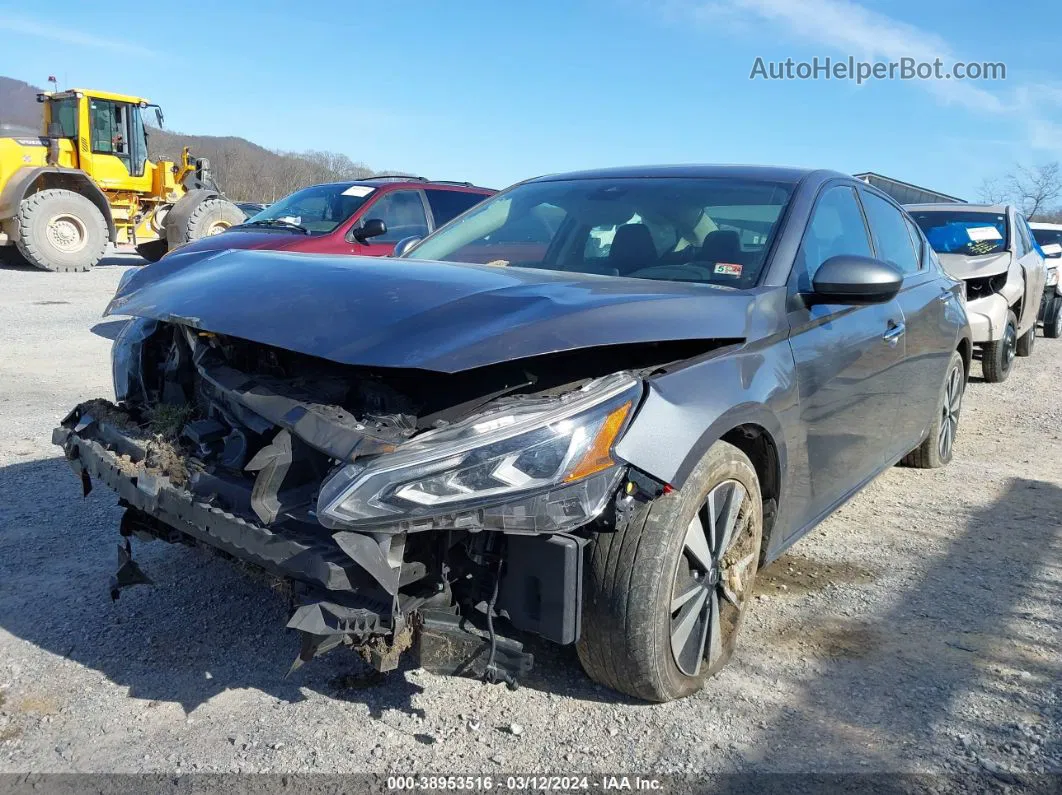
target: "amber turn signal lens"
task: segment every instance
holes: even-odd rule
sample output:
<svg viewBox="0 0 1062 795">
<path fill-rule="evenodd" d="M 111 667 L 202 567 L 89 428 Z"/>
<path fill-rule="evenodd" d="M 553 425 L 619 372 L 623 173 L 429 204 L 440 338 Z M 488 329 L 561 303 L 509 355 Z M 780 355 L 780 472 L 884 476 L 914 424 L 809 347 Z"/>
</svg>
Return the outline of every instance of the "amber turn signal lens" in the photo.
<svg viewBox="0 0 1062 795">
<path fill-rule="evenodd" d="M 564 479 L 564 482 L 572 482 L 609 468 L 616 463 L 611 456 L 611 450 L 614 442 L 626 419 L 632 405 L 629 400 L 608 415 L 586 453 Z"/>
</svg>

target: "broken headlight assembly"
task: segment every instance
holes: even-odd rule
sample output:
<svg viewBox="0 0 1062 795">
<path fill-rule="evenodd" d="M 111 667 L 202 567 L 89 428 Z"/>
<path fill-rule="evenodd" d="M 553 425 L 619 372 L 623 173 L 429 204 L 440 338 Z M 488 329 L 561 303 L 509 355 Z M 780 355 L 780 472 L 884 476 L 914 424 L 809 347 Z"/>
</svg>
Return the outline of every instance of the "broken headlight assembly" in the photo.
<svg viewBox="0 0 1062 795">
<path fill-rule="evenodd" d="M 606 505 L 623 471 L 611 452 L 637 407 L 642 391 L 641 381 L 625 372 L 591 381 L 580 389 L 559 397 L 512 399 L 464 421 L 424 433 L 390 453 L 342 467 L 323 484 L 318 500 L 317 521 L 330 528 L 370 525 L 378 531 L 412 531 L 444 528 L 501 530 L 526 533 L 557 532 L 577 527 L 596 517 Z"/>
</svg>

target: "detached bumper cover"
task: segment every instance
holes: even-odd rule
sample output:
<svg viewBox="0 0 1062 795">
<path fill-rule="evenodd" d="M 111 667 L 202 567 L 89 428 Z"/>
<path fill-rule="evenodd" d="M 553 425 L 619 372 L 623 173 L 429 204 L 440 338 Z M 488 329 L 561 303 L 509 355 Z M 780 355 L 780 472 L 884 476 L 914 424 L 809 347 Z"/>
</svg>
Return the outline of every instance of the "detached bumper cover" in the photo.
<svg viewBox="0 0 1062 795">
<path fill-rule="evenodd" d="M 93 420 L 74 429 L 62 426 L 53 430 L 52 442 L 62 447 L 74 472 L 88 489 L 92 479 L 99 480 L 115 491 L 122 500 L 195 539 L 256 565 L 276 575 L 293 579 L 331 591 L 356 591 L 358 575 L 357 567 L 327 535 L 317 538 L 281 534 L 201 501 L 189 491 L 176 485 L 167 477 L 133 470 L 107 447 L 122 449 L 121 444 L 136 445 L 104 423 Z"/>
</svg>

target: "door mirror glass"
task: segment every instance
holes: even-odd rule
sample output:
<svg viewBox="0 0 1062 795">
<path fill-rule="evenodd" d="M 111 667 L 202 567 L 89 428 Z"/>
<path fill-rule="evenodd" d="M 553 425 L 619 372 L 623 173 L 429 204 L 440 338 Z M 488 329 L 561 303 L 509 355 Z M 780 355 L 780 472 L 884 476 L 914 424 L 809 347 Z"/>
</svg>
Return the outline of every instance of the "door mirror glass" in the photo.
<svg viewBox="0 0 1062 795">
<path fill-rule="evenodd" d="M 838 255 L 826 260 L 817 271 L 812 279 L 813 291 L 804 295 L 806 304 L 871 304 L 887 302 L 897 295 L 902 285 L 903 276 L 897 267 L 875 258 L 852 255 Z"/>
<path fill-rule="evenodd" d="M 364 242 L 372 238 L 381 236 L 387 234 L 387 228 L 385 223 L 381 219 L 375 218 L 370 218 L 363 222 L 362 225 L 354 228 L 351 233 L 353 239 L 359 242 Z"/>
<path fill-rule="evenodd" d="M 402 257 L 414 247 L 418 243 L 423 239 L 421 236 L 411 236 L 403 239 L 396 244 L 392 254 L 393 257 Z"/>
</svg>

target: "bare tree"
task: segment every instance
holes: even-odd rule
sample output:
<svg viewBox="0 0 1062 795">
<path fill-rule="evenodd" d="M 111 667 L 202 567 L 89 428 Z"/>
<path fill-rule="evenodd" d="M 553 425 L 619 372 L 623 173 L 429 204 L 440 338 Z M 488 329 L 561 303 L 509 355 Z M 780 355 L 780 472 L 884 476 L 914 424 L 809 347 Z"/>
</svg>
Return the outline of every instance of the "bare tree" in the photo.
<svg viewBox="0 0 1062 795">
<path fill-rule="evenodd" d="M 1017 205 L 1028 219 L 1040 220 L 1044 216 L 1058 209 L 1057 203 L 1062 194 L 1062 171 L 1058 162 L 1052 162 L 1036 167 L 1016 166 L 1014 171 L 1001 177 L 983 180 L 979 191 L 981 200 L 990 203 L 1011 203 Z"/>
</svg>

